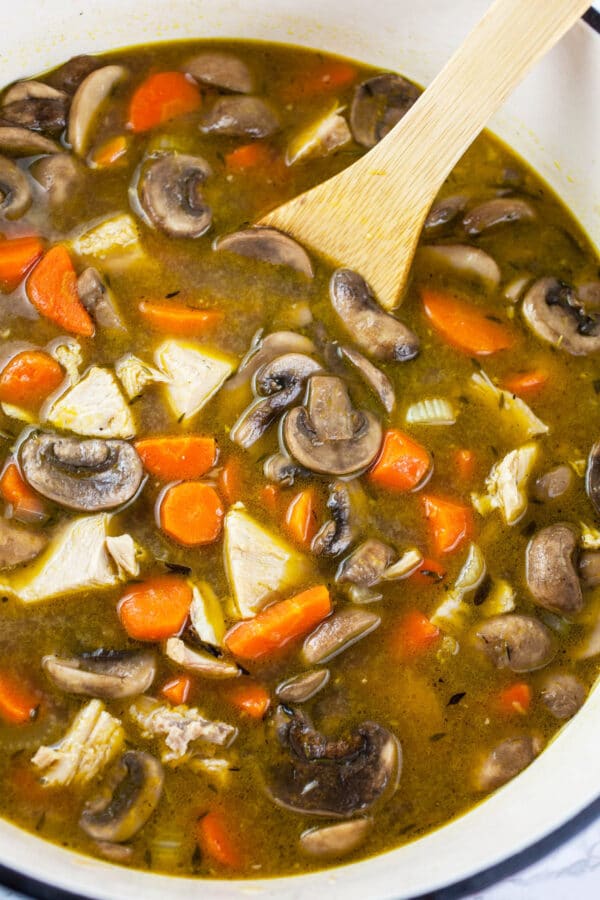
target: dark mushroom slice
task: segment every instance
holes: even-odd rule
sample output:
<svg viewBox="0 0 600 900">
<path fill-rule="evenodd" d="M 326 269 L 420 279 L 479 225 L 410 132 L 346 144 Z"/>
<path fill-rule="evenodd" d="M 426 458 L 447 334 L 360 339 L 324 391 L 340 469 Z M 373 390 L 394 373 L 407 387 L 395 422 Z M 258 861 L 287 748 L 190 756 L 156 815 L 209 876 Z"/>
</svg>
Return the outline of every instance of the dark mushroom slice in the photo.
<svg viewBox="0 0 600 900">
<path fill-rule="evenodd" d="M 77 288 L 80 300 L 98 326 L 105 329 L 118 329 L 123 330 L 125 327 L 115 307 L 110 290 L 98 270 L 93 267 L 88 267 L 80 275 L 77 280 Z"/>
<path fill-rule="evenodd" d="M 58 69 L 49 76 L 49 81 L 57 88 L 64 91 L 69 94 L 74 94 L 81 83 L 91 72 L 100 67 L 101 64 L 99 60 L 91 56 L 82 54 L 71 58 Z"/>
<path fill-rule="evenodd" d="M 550 630 L 540 621 L 533 617 L 515 613 L 493 616 L 479 626 L 476 633 L 476 644 L 498 669 L 507 668 L 515 672 L 523 672 L 534 671 L 547 665 L 556 654 L 556 645 Z"/>
<path fill-rule="evenodd" d="M 229 379 L 226 385 L 229 389 L 235 389 L 248 382 L 252 379 L 256 371 L 268 362 L 287 353 L 300 353 L 309 355 L 315 352 L 315 345 L 309 338 L 292 331 L 277 331 L 262 337 L 260 331 L 255 335 L 249 350 L 241 362 L 236 373 Z"/>
<path fill-rule="evenodd" d="M 287 235 L 275 229 L 261 226 L 255 226 L 244 230 L 232 233 L 219 238 L 214 242 L 214 249 L 218 251 L 224 250 L 275 265 L 284 265 L 294 269 L 309 278 L 313 277 L 313 268 L 309 257 L 305 250 L 295 241 Z"/>
<path fill-rule="evenodd" d="M 585 484 L 586 492 L 597 514 L 600 515 L 600 441 L 597 441 L 591 448 L 588 458 L 585 476 Z"/>
<path fill-rule="evenodd" d="M 42 666 L 46 674 L 59 689 L 69 693 L 105 699 L 120 699 L 142 694 L 152 685 L 156 672 L 156 657 L 152 651 L 125 651 L 101 651 L 76 657 L 67 657 L 63 658 L 53 655 L 43 657 Z"/>
<path fill-rule="evenodd" d="M 164 780 L 163 765 L 154 757 L 147 752 L 133 750 L 125 752 L 104 783 L 100 796 L 86 804 L 79 820 L 80 827 L 94 840 L 122 843 L 133 837 L 146 823 L 155 810 L 161 798 Z"/>
<path fill-rule="evenodd" d="M 68 131 L 67 136 L 74 153 L 79 156 L 84 156 L 88 149 L 93 122 L 96 118 L 102 105 L 113 92 L 118 84 L 125 79 L 128 73 L 124 66 L 114 65 L 107 65 L 93 71 L 82 81 L 77 89 L 72 101 L 69 113 Z"/>
<path fill-rule="evenodd" d="M 335 612 L 321 623 L 305 640 L 302 652 L 302 658 L 309 665 L 321 664 L 330 660 L 368 635 L 380 625 L 381 621 L 380 616 L 365 609 L 356 607 L 347 607 Z"/>
<path fill-rule="evenodd" d="M 369 387 L 373 390 L 388 413 L 393 411 L 396 401 L 393 385 L 387 376 L 364 356 L 359 352 L 352 348 L 340 345 L 339 350 L 340 355 L 347 360 L 358 370 Z"/>
<path fill-rule="evenodd" d="M 151 222 L 170 237 L 196 238 L 204 234 L 212 225 L 212 211 L 202 195 L 201 188 L 205 181 L 212 173 L 212 169 L 203 158 L 180 154 L 171 154 L 151 161 L 143 171 L 139 194 L 141 206 Z"/>
<path fill-rule="evenodd" d="M 529 203 L 519 198 L 513 197 L 498 197 L 479 204 L 468 212 L 463 219 L 463 227 L 468 235 L 477 235 L 486 229 L 499 225 L 519 221 L 530 221 L 536 218 L 536 213 Z"/>
<path fill-rule="evenodd" d="M 59 143 L 36 132 L 17 125 L 5 124 L 0 124 L 0 153 L 15 157 L 27 157 L 42 154 L 51 154 L 63 152 L 63 148 Z"/>
<path fill-rule="evenodd" d="M 55 134 L 61 132 L 65 127 L 69 102 L 69 98 L 67 94 L 42 82 L 28 81 L 17 82 L 5 93 L 0 110 L 0 117 L 11 124 L 37 131 L 47 132 Z"/>
<path fill-rule="evenodd" d="M 543 746 L 541 739 L 535 736 L 521 736 L 507 739 L 499 744 L 483 761 L 475 773 L 474 780 L 476 789 L 480 791 L 491 791 L 509 781 L 527 767 L 540 752 Z"/>
<path fill-rule="evenodd" d="M 566 465 L 560 465 L 538 477 L 534 485 L 533 492 L 535 498 L 543 502 L 551 501 L 565 494 L 571 487 L 573 480 L 573 474 L 571 468 Z"/>
<path fill-rule="evenodd" d="M 583 596 L 574 558 L 578 545 L 578 537 L 573 528 L 566 524 L 558 523 L 540 530 L 529 542 L 526 552 L 526 576 L 527 584 L 536 604 L 555 613 L 566 616 L 577 614 L 583 608 Z"/>
<path fill-rule="evenodd" d="M 600 351 L 600 316 L 587 314 L 574 291 L 570 286 L 554 278 L 543 278 L 534 282 L 525 295 L 522 306 L 523 316 L 535 334 L 542 339 L 572 355 L 578 356 L 591 354 Z"/>
<path fill-rule="evenodd" d="M 270 136 L 279 130 L 280 124 L 277 114 L 266 101 L 254 96 L 228 96 L 219 98 L 201 122 L 201 129 L 204 133 L 258 139 Z"/>
<path fill-rule="evenodd" d="M 551 714 L 559 720 L 565 720 L 571 718 L 582 706 L 586 697 L 586 688 L 578 678 L 570 674 L 559 673 L 548 676 L 543 683 L 540 693 L 542 701 Z"/>
<path fill-rule="evenodd" d="M 279 684 L 276 690 L 276 694 L 280 700 L 286 703 L 300 703 L 305 702 L 315 696 L 329 681 L 330 677 L 330 673 L 328 669 L 315 669 L 310 671 L 301 673 Z"/>
<path fill-rule="evenodd" d="M 11 160 L 0 156 L 0 218 L 11 220 L 18 219 L 26 213 L 32 203 L 32 194 L 28 179 L 21 169 Z"/>
<path fill-rule="evenodd" d="M 350 115 L 350 124 L 354 140 L 368 148 L 372 147 L 382 139 L 400 120 L 405 115 L 421 94 L 421 90 L 415 85 L 398 75 L 390 73 L 373 76 L 361 84 L 355 90 Z"/>
<path fill-rule="evenodd" d="M 39 158 L 30 167 L 31 174 L 47 193 L 51 205 L 55 207 L 61 207 L 72 194 L 78 185 L 83 183 L 83 172 L 81 164 L 71 153 L 58 153 L 53 155 Z"/>
<path fill-rule="evenodd" d="M 269 794 L 276 804 L 302 814 L 340 818 L 348 818 L 371 807 L 379 799 L 396 788 L 402 764 L 402 755 L 399 742 L 391 732 L 374 722 L 363 722 L 346 739 L 330 740 L 313 728 L 306 717 L 302 717 L 296 712 L 286 728 L 280 728 L 280 734 L 289 748 L 291 758 L 273 771 L 268 788 Z"/>
<path fill-rule="evenodd" d="M 381 446 L 383 436 L 381 424 L 373 414 L 365 410 L 358 411 L 352 409 L 346 386 L 342 380 L 334 376 L 314 375 L 309 379 L 307 406 L 296 407 L 285 414 L 282 424 L 282 437 L 285 448 L 291 457 L 307 470 L 325 475 L 348 476 L 366 469 L 375 459 Z"/>
<path fill-rule="evenodd" d="M 397 555 L 391 547 L 376 539 L 369 539 L 361 544 L 341 563 L 335 580 L 341 583 L 349 583 L 363 587 L 369 587 L 378 583 Z"/>
<path fill-rule="evenodd" d="M 186 62 L 184 70 L 199 82 L 212 86 L 220 90 L 234 93 L 251 94 L 254 88 L 254 79 L 248 67 L 241 59 L 230 53 L 215 51 L 204 51 Z"/>
<path fill-rule="evenodd" d="M 23 475 L 28 484 L 45 497 L 68 508 L 87 512 L 113 509 L 129 501 L 137 492 L 144 476 L 143 466 L 135 449 L 127 441 L 115 440 L 68 438 L 49 433 L 34 432 L 21 444 L 19 457 Z"/>
<path fill-rule="evenodd" d="M 424 229 L 430 231 L 437 230 L 450 223 L 456 218 L 459 213 L 463 211 L 468 201 L 467 195 L 452 195 L 435 202 L 428 214 L 424 224 Z"/>
<path fill-rule="evenodd" d="M 364 841 L 368 833 L 373 826 L 373 821 L 369 816 L 318 828 L 313 828 L 303 832 L 299 838 L 300 848 L 308 855 L 317 859 L 332 859 L 347 855 L 357 849 Z"/>
<path fill-rule="evenodd" d="M 3 517 L 0 517 L 0 569 L 7 569 L 29 561 L 38 556 L 48 543 L 47 537 L 39 532 L 31 531 L 24 527 Z"/>
<path fill-rule="evenodd" d="M 352 490 L 346 482 L 338 481 L 332 485 L 327 502 L 327 507 L 331 513 L 331 519 L 327 520 L 315 536 L 311 545 L 311 551 L 318 556 L 322 555 L 335 557 L 346 551 L 355 539 L 357 530 L 357 518 L 354 514 Z"/>
<path fill-rule="evenodd" d="M 291 460 L 291 458 L 282 453 L 275 453 L 267 458 L 263 465 L 263 473 L 267 479 L 281 485 L 289 486 L 293 485 L 296 477 L 309 475 L 309 473 Z"/>
<path fill-rule="evenodd" d="M 600 550 L 588 550 L 581 553 L 578 560 L 578 575 L 586 587 L 595 587 L 600 585 Z"/>
<path fill-rule="evenodd" d="M 348 269 L 338 269 L 333 275 L 330 282 L 330 296 L 333 307 L 338 315 L 343 326 L 357 344 L 368 354 L 379 359 L 406 361 L 415 357 L 419 350 L 419 341 L 416 335 L 391 314 L 387 313 L 380 307 L 363 278 L 357 273 Z"/>
</svg>

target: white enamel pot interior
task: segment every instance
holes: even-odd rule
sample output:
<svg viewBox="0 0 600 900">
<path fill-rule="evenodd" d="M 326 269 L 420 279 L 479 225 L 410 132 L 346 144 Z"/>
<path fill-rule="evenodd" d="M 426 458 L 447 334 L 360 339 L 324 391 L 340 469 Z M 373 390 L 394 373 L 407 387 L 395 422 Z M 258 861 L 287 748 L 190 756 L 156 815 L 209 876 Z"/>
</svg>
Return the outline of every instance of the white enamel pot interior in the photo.
<svg viewBox="0 0 600 900">
<path fill-rule="evenodd" d="M 564 823 L 600 794 L 600 690 L 595 690 L 580 713 L 565 727 L 542 755 L 522 774 L 469 813 L 424 838 L 370 860 L 306 876 L 247 882 L 178 879 L 133 871 L 71 853 L 0 821 L 0 864 L 47 885 L 90 898 L 158 900 L 210 896 L 212 900 L 232 900 L 249 896 L 277 900 L 310 900 L 325 896 L 330 900 L 402 898 L 434 890 L 509 857 Z M 1 0 L 0 5 L 0 84 L 44 71 L 75 54 L 148 42 L 199 37 L 239 37 L 272 40 L 320 48 L 400 71 L 426 85 L 488 5 L 488 0 L 337 0 L 104 0 L 94 3 L 77 0 Z M 600 102 L 600 36 L 581 21 L 528 77 L 490 127 L 531 163 L 572 209 L 596 244 L 600 244 Z"/>
</svg>

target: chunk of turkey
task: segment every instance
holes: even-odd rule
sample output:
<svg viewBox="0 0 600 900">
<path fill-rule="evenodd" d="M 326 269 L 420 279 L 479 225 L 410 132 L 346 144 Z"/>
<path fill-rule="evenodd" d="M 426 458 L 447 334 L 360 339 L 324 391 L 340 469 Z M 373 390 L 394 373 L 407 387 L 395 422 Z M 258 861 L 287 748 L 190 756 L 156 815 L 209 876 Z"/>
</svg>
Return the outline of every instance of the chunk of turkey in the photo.
<svg viewBox="0 0 600 900">
<path fill-rule="evenodd" d="M 135 436 L 136 428 L 131 410 L 120 388 L 114 373 L 109 369 L 93 366 L 78 383 L 70 387 L 60 396 L 52 401 L 42 412 L 42 420 L 57 428 L 85 436 L 92 437 L 129 439 Z"/>
<path fill-rule="evenodd" d="M 156 365 L 167 376 L 168 381 L 164 388 L 167 400 L 177 419 L 189 419 L 197 414 L 218 390 L 234 369 L 234 364 L 230 359 L 217 351 L 207 349 L 204 345 L 192 341 L 167 339 L 157 347 L 154 357 Z"/>
</svg>

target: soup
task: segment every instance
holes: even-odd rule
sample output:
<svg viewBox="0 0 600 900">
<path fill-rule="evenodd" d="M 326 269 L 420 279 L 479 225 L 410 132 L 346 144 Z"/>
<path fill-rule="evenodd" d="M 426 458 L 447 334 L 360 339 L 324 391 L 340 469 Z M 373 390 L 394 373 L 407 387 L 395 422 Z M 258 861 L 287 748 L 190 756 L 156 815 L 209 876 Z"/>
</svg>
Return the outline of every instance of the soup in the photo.
<svg viewBox="0 0 600 900">
<path fill-rule="evenodd" d="M 0 809 L 5 817 L 51 841 L 125 865 L 182 875 L 246 877 L 302 872 L 394 848 L 461 814 L 527 766 L 582 704 L 597 674 L 600 561 L 600 450 L 596 425 L 600 390 L 599 261 L 576 223 L 534 173 L 489 134 L 482 135 L 453 171 L 426 222 L 406 298 L 393 316 L 382 310 L 359 274 L 340 269 L 276 231 L 251 227 L 262 213 L 342 169 L 382 138 L 416 100 L 421 90 L 400 76 L 322 54 L 276 45 L 215 41 L 170 44 L 69 61 L 51 74 L 7 87 L 0 102 L 2 348 L 0 354 L 3 455 L 0 545 L 3 655 L 0 670 Z"/>
</svg>

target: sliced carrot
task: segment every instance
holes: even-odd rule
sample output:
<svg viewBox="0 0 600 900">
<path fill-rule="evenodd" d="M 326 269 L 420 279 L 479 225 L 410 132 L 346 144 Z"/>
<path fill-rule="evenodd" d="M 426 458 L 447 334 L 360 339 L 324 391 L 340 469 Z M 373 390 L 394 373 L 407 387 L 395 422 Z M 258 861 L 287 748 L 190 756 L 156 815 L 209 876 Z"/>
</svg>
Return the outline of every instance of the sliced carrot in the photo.
<svg viewBox="0 0 600 900">
<path fill-rule="evenodd" d="M 509 326 L 495 320 L 473 304 L 449 294 L 425 288 L 421 293 L 425 312 L 430 322 L 447 343 L 467 353 L 477 355 L 489 355 L 512 347 L 516 338 Z"/>
<path fill-rule="evenodd" d="M 173 705 L 178 705 L 186 703 L 192 686 L 192 679 L 186 675 L 179 675 L 167 681 L 161 689 L 160 693 Z"/>
<path fill-rule="evenodd" d="M 185 481 L 202 477 L 215 463 L 217 450 L 214 438 L 197 435 L 163 436 L 136 441 L 134 446 L 148 472 L 158 478 L 167 481 L 174 481 L 178 479 Z"/>
<path fill-rule="evenodd" d="M 34 492 L 24 480 L 16 464 L 11 461 L 5 468 L 0 477 L 0 493 L 6 504 L 11 504 L 14 517 L 26 522 L 38 522 L 46 518 L 47 514 L 46 506 L 41 497 Z"/>
<path fill-rule="evenodd" d="M 263 506 L 272 516 L 277 516 L 281 499 L 281 491 L 278 485 L 269 483 L 262 488 L 260 492 L 260 499 Z"/>
<path fill-rule="evenodd" d="M 151 75 L 137 88 L 130 101 L 128 127 L 135 132 L 143 132 L 169 120 L 196 110 L 201 104 L 201 95 L 197 84 L 178 71 L 167 71 Z"/>
<path fill-rule="evenodd" d="M 428 558 L 424 558 L 420 564 L 411 574 L 408 579 L 414 583 L 432 585 L 441 582 L 446 574 L 446 569 L 436 560 Z"/>
<path fill-rule="evenodd" d="M 260 141 L 256 141 L 236 148 L 225 156 L 225 165 L 227 170 L 232 173 L 236 173 L 243 172 L 249 169 L 268 168 L 273 164 L 275 154 L 273 148 L 270 144 Z"/>
<path fill-rule="evenodd" d="M 31 302 L 41 314 L 69 332 L 88 337 L 94 335 L 94 325 L 79 297 L 77 286 L 77 277 L 67 250 L 58 244 L 47 252 L 32 272 L 27 281 L 27 293 Z"/>
<path fill-rule="evenodd" d="M 431 648 L 438 640 L 440 636 L 440 630 L 430 622 L 426 615 L 414 609 L 403 616 L 396 631 L 393 636 L 393 643 L 395 652 L 402 657 L 412 657 L 421 655 Z"/>
<path fill-rule="evenodd" d="M 39 707 L 41 698 L 40 693 L 33 688 L 22 679 L 9 673 L 3 671 L 0 675 L 0 717 L 11 724 L 24 724 L 31 721 L 35 716 Z"/>
<path fill-rule="evenodd" d="M 210 485 L 196 481 L 188 481 L 174 485 L 166 491 L 160 504 L 159 514 L 160 526 L 164 533 L 182 545 L 192 547 L 214 542 L 221 535 L 224 513 L 223 502 L 215 489 Z"/>
<path fill-rule="evenodd" d="M 267 654 L 280 649 L 293 640 L 307 633 L 331 613 L 332 607 L 329 592 L 325 585 L 318 585 L 284 601 L 276 602 L 259 613 L 252 619 L 241 622 L 231 628 L 225 637 L 225 644 L 232 654 L 244 659 L 257 659 Z"/>
<path fill-rule="evenodd" d="M 538 369 L 527 372 L 517 373 L 508 377 L 503 380 L 503 387 L 510 392 L 517 395 L 527 395 L 535 393 L 542 389 L 547 383 L 549 376 L 547 372 Z"/>
<path fill-rule="evenodd" d="M 230 457 L 221 469 L 218 479 L 219 490 L 226 500 L 230 505 L 242 499 L 244 491 L 244 487 L 241 462 L 237 457 Z"/>
<path fill-rule="evenodd" d="M 37 410 L 45 399 L 60 386 L 64 378 L 63 370 L 57 361 L 49 354 L 39 350 L 25 350 L 15 356 L 9 361 L 0 374 L 0 401 L 18 406 L 30 410 Z"/>
<path fill-rule="evenodd" d="M 225 699 L 238 709 L 242 713 L 252 718 L 263 719 L 270 705 L 270 695 L 264 686 L 247 677 L 243 677 L 225 688 L 224 693 Z"/>
<path fill-rule="evenodd" d="M 303 547 L 309 547 L 317 531 L 317 498 L 314 489 L 308 488 L 295 495 L 288 506 L 285 516 L 285 526 L 292 539 Z"/>
<path fill-rule="evenodd" d="M 455 469 L 461 481 L 468 482 L 472 480 L 475 469 L 476 457 L 474 451 L 467 449 L 457 449 L 453 455 L 453 460 Z"/>
<path fill-rule="evenodd" d="M 531 688 L 527 683 L 521 682 L 517 682 L 507 687 L 501 691 L 497 699 L 497 709 L 504 714 L 510 714 L 517 713 L 524 715 L 528 713 L 532 700 L 532 693 Z"/>
<path fill-rule="evenodd" d="M 385 432 L 383 444 L 380 454 L 368 477 L 377 486 L 398 492 L 411 491 L 418 487 L 424 480 L 431 468 L 432 463 L 430 454 L 423 446 L 414 440 L 407 434 L 397 429 L 390 429 Z"/>
<path fill-rule="evenodd" d="M 140 301 L 139 310 L 143 318 L 151 328 L 164 333 L 191 336 L 203 334 L 207 330 L 214 327 L 222 321 L 224 316 L 223 311 L 214 309 L 201 309 L 183 304 L 169 304 L 147 301 Z"/>
<path fill-rule="evenodd" d="M 215 808 L 197 820 L 196 829 L 196 839 L 202 854 L 222 866 L 232 869 L 240 869 L 243 865 L 243 855 L 238 842 L 233 834 L 232 823 L 225 815 L 222 809 Z"/>
<path fill-rule="evenodd" d="M 432 542 L 437 553 L 446 554 L 458 550 L 466 540 L 471 538 L 473 531 L 473 516 L 470 508 L 438 496 L 430 495 L 424 495 L 422 499 L 424 511 L 430 528 Z"/>
<path fill-rule="evenodd" d="M 91 155 L 91 159 L 92 165 L 98 168 L 106 168 L 114 165 L 119 162 L 123 162 L 128 149 L 129 141 L 125 135 L 118 135 L 109 139 L 96 148 Z"/>
<path fill-rule="evenodd" d="M 0 291 L 7 293 L 12 292 L 19 285 L 26 274 L 42 256 L 44 251 L 41 241 L 36 237 L 22 237 L 0 241 Z"/>
<path fill-rule="evenodd" d="M 168 638 L 179 633 L 187 618 L 192 598 L 192 590 L 185 579 L 174 575 L 163 575 L 154 577 L 130 586 L 118 603 L 117 610 L 121 623 L 130 637 L 142 641 L 156 641 Z"/>
<path fill-rule="evenodd" d="M 290 83 L 282 87 L 280 95 L 284 102 L 291 102 L 318 95 L 334 92 L 348 87 L 357 77 L 357 69 L 352 65 L 341 60 L 329 60 L 320 62 L 311 69 L 301 73 Z"/>
</svg>

